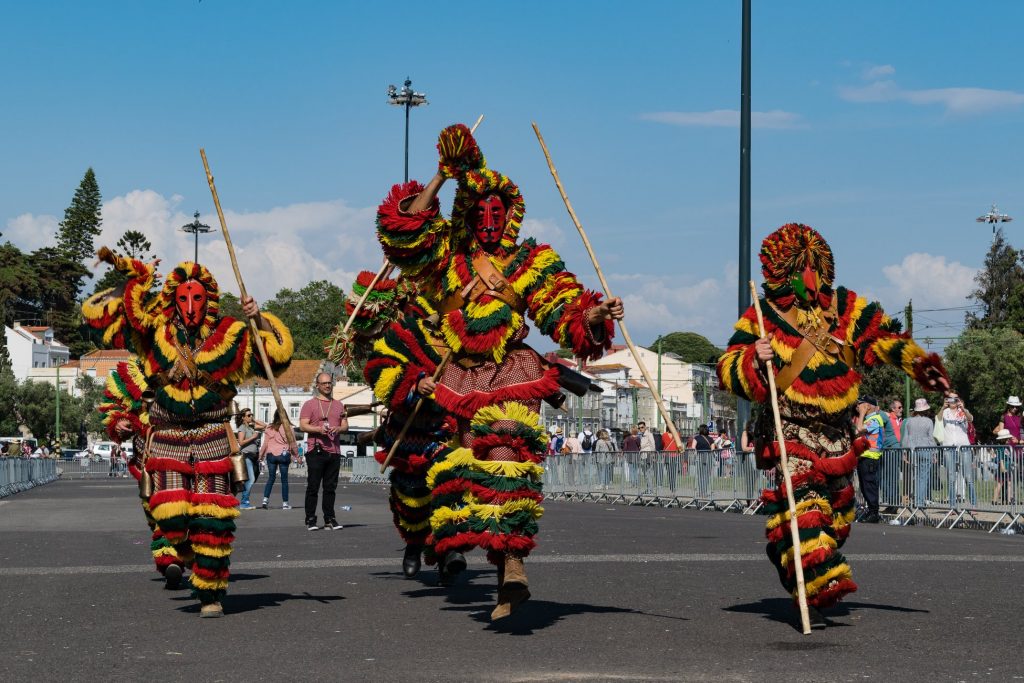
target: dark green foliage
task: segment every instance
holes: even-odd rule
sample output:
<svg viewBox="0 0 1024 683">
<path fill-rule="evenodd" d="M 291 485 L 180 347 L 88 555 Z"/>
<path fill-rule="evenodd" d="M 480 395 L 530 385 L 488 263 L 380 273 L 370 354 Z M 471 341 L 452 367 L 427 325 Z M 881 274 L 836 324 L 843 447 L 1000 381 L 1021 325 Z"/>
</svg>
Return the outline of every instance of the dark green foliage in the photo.
<svg viewBox="0 0 1024 683">
<path fill-rule="evenodd" d="M 219 297 L 219 315 L 223 317 L 229 317 L 241 320 L 245 320 L 239 298 L 231 292 L 221 291 Z"/>
<path fill-rule="evenodd" d="M 878 365 L 871 367 L 861 367 L 862 379 L 860 390 L 860 395 L 869 395 L 879 400 L 879 405 L 883 410 L 887 410 L 892 399 L 904 400 L 906 375 L 902 370 L 891 365 Z M 923 395 L 922 391 L 915 381 L 911 390 L 912 398 Z"/>
<path fill-rule="evenodd" d="M 279 291 L 273 299 L 267 302 L 262 307 L 278 316 L 291 331 L 295 345 L 294 359 L 320 359 L 324 357 L 324 343 L 332 330 L 344 313 L 345 294 L 339 287 L 324 280 L 311 282 L 297 292 L 286 288 Z"/>
<path fill-rule="evenodd" d="M 656 339 L 654 343 L 647 348 L 657 353 L 659 340 L 662 345 L 662 352 L 676 354 L 686 363 L 716 363 L 723 352 L 706 338 L 696 333 L 679 331 L 670 333 Z"/>
<path fill-rule="evenodd" d="M 94 238 L 100 235 L 102 222 L 101 211 L 101 195 L 93 169 L 89 167 L 86 172 L 70 204 L 65 211 L 64 218 L 59 225 L 58 236 L 58 249 L 68 260 L 81 263 L 95 257 Z"/>
<path fill-rule="evenodd" d="M 979 329 L 967 330 L 946 348 L 946 362 L 954 388 L 963 400 L 966 407 L 975 416 L 975 425 L 980 440 L 991 441 L 991 431 L 1005 410 L 1007 397 L 1012 394 L 1021 395 L 1024 384 L 1024 337 L 1019 331 L 1003 327 L 994 329 Z"/>
<path fill-rule="evenodd" d="M 1008 244 L 1000 228 L 996 233 L 982 268 L 975 277 L 977 288 L 969 297 L 982 306 L 980 311 L 967 313 L 966 322 L 971 329 L 1004 326 L 1019 330 L 1024 328 L 1024 253 Z"/>
<path fill-rule="evenodd" d="M 12 326 L 14 321 L 20 321 L 26 312 L 35 312 L 34 300 L 38 297 L 38 284 L 28 256 L 10 242 L 6 242 L 0 246 L 0 318 L 4 325 Z"/>
</svg>

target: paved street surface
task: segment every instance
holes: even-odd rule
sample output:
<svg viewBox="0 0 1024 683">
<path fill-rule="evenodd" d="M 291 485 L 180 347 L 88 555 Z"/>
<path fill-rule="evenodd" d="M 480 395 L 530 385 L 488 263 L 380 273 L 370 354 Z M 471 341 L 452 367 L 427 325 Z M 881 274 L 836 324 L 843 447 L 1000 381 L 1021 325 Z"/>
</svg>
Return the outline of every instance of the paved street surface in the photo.
<svg viewBox="0 0 1024 683">
<path fill-rule="evenodd" d="M 167 591 L 148 563 L 148 535 L 132 481 L 59 481 L 0 501 L 0 681 L 265 681 L 324 680 L 452 681 L 641 680 L 724 681 L 920 681 L 1023 680 L 1024 538 L 975 532 L 857 525 L 847 546 L 860 589 L 830 615 L 830 627 L 805 637 L 798 632 L 790 606 L 763 554 L 762 517 L 581 503 L 548 502 L 538 548 L 527 564 L 534 598 L 509 619 L 491 625 L 495 575 L 477 551 L 456 587 L 436 588 L 432 569 L 409 581 L 400 572 L 401 545 L 391 525 L 383 486 L 351 485 L 339 489 L 338 504 L 353 507 L 338 514 L 345 530 L 308 532 L 302 526 L 303 481 L 292 487 L 293 511 L 279 509 L 247 511 L 241 516 L 225 618 L 201 620 L 187 590 Z"/>
</svg>

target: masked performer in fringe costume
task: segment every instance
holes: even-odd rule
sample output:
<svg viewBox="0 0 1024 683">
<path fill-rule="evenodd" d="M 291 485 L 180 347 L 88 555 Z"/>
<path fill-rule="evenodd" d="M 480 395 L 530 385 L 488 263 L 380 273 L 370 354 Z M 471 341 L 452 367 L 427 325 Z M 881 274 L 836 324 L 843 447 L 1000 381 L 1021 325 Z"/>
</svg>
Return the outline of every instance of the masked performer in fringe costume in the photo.
<svg viewBox="0 0 1024 683">
<path fill-rule="evenodd" d="M 415 181 L 395 186 L 378 209 L 378 237 L 388 258 L 413 282 L 437 314 L 437 336 L 453 354 L 436 385 L 431 377 L 441 356 L 429 341 L 417 339 L 416 328 L 405 327 L 405 349 L 379 350 L 380 374 L 372 359 L 365 370 L 379 397 L 391 407 L 419 396 L 432 397 L 441 410 L 456 418 L 452 450 L 433 456 L 426 482 L 433 495 L 430 523 L 432 551 L 442 561 L 442 575 L 465 565 L 459 554 L 480 545 L 498 569 L 498 602 L 491 619 L 503 618 L 530 595 L 523 560 L 534 546 L 541 506 L 540 479 L 547 435 L 539 420 L 539 401 L 559 393 L 559 371 L 522 342 L 528 333 L 524 317 L 529 316 L 540 331 L 581 358 L 598 359 L 611 345 L 614 318 L 622 318 L 622 300 L 603 301 L 600 294 L 583 289 L 550 246 L 517 238 L 524 215 L 524 201 L 517 186 L 508 177 L 488 168 L 467 126 L 453 125 L 441 132 L 439 171 L 425 187 Z M 450 221 L 440 217 L 437 194 L 448 178 L 459 182 Z"/>
<path fill-rule="evenodd" d="M 887 364 L 899 367 L 930 391 L 949 387 L 946 372 L 937 354 L 927 354 L 884 313 L 878 303 L 870 303 L 843 287 L 833 289 L 834 265 L 831 249 L 818 232 L 803 224 L 787 224 L 764 239 L 760 253 L 765 295 L 761 300 L 766 336 L 759 339 L 756 312 L 751 306 L 734 326 L 736 330 L 717 366 L 721 387 L 756 403 L 770 402 L 766 371 L 775 372 L 779 406 L 797 510 L 807 595 L 814 627 L 826 625 L 819 609 L 830 607 L 856 588 L 849 566 L 839 550 L 848 536 L 855 513 L 852 473 L 868 443 L 862 434 L 854 434 L 851 420 L 861 380 L 857 367 Z M 783 586 L 797 599 L 786 491 L 779 476 L 780 487 L 763 492 L 767 520 L 767 553 L 778 572 Z M 780 462 L 770 404 L 762 408 L 757 428 L 756 457 L 760 468 L 772 468 Z"/>
<path fill-rule="evenodd" d="M 139 355 L 143 375 L 151 393 L 145 469 L 152 479 L 151 513 L 168 542 L 173 545 L 181 561 L 191 565 L 190 584 L 201 605 L 201 617 L 216 617 L 224 614 L 220 604 L 228 582 L 228 568 L 238 503 L 231 491 L 241 489 L 247 476 L 229 420 L 236 384 L 253 375 L 264 376 L 247 323 L 218 315 L 219 287 L 210 272 L 200 264 L 184 261 L 169 273 L 161 290 L 154 292 L 156 261 L 151 264 L 119 256 L 104 247 L 98 257 L 129 277 L 125 285 L 93 295 L 83 303 L 83 314 L 89 325 L 102 331 L 103 346 L 128 349 Z M 249 296 L 242 303 L 246 315 L 255 319 L 275 373 L 284 370 L 290 361 L 294 346 L 289 331 L 275 316 L 261 311 Z"/>
<path fill-rule="evenodd" d="M 145 444 L 150 430 L 148 408 L 146 400 L 148 390 L 141 361 L 137 357 L 128 362 L 120 362 L 108 377 L 104 394 L 105 402 L 98 406 L 98 410 L 104 414 L 103 423 L 111 440 L 120 443 L 130 439 L 133 443 L 133 456 L 128 463 L 128 470 L 139 484 L 140 500 L 147 523 L 152 533 L 151 550 L 157 571 L 165 577 L 165 588 L 175 589 L 179 586 L 185 567 L 174 546 L 166 537 L 151 514 L 149 500 L 151 489 L 149 476 L 144 472 L 145 460 Z"/>
<path fill-rule="evenodd" d="M 436 324 L 436 315 L 426 300 L 416 296 L 416 286 L 406 278 L 391 279 L 383 278 L 377 281 L 346 334 L 340 322 L 325 348 L 328 359 L 340 365 L 366 364 L 371 356 L 377 356 L 366 369 L 367 376 L 378 397 L 384 397 L 389 410 L 373 439 L 383 448 L 376 453 L 376 459 L 382 463 L 415 405 L 408 394 L 394 401 L 392 378 L 402 370 L 384 370 L 404 365 L 407 358 L 423 348 L 435 366 L 441 357 L 432 347 L 437 346 L 444 350 L 444 344 L 432 329 L 430 319 Z M 431 495 L 426 483 L 427 470 L 437 452 L 443 449 L 454 430 L 454 420 L 449 420 L 446 432 L 444 415 L 433 401 L 428 401 L 425 409 L 421 409 L 391 460 L 389 505 L 396 529 L 406 545 L 402 566 L 404 574 L 411 579 L 419 572 L 421 553 L 426 545 L 430 527 Z M 353 315 L 356 303 L 365 293 L 375 274 L 364 270 L 358 276 L 346 305 L 346 314 Z M 410 335 L 415 339 L 411 349 L 405 341 Z M 374 344 L 383 338 L 384 342 L 373 351 Z M 380 355 L 390 356 L 386 362 Z"/>
</svg>

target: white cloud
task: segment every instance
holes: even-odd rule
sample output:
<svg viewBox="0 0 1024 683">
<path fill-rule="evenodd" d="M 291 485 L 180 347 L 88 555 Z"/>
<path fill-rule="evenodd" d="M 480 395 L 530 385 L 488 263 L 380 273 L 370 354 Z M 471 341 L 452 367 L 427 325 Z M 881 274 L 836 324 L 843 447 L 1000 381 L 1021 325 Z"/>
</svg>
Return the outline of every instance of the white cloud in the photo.
<svg viewBox="0 0 1024 683">
<path fill-rule="evenodd" d="M 702 112 L 654 112 L 641 114 L 640 119 L 679 126 L 712 127 L 740 127 L 740 112 L 736 110 L 714 110 Z M 799 114 L 778 110 L 751 113 L 751 124 L 753 128 L 768 129 L 791 129 L 805 127 Z"/>
<path fill-rule="evenodd" d="M 965 305 L 966 298 L 974 288 L 974 279 L 977 269 L 966 266 L 956 261 L 950 261 L 944 256 L 918 252 L 909 254 L 900 263 L 883 267 L 882 272 L 889 284 L 893 299 L 903 302 L 913 299 L 915 307 L 938 308 L 957 307 Z"/>
<path fill-rule="evenodd" d="M 24 251 L 32 251 L 44 246 L 56 246 L 56 234 L 59 221 L 57 217 L 49 215 L 35 215 L 26 213 L 8 220 L 3 232 L 3 239 L 9 241 Z"/>
<path fill-rule="evenodd" d="M 846 101 L 860 103 L 903 102 L 920 106 L 941 105 L 948 114 L 960 116 L 979 115 L 1002 109 L 1020 107 L 1024 102 L 1024 94 L 1014 91 L 979 88 L 949 88 L 910 90 L 901 88 L 894 80 L 879 80 L 864 86 L 839 87 L 839 96 Z"/>
<path fill-rule="evenodd" d="M 866 80 L 875 80 L 884 76 L 890 76 L 895 74 L 895 68 L 891 65 L 885 64 L 887 65 L 874 65 L 866 67 L 861 76 Z"/>
<path fill-rule="evenodd" d="M 554 220 L 548 219 L 537 219 L 525 218 L 520 233 L 522 238 L 531 237 L 536 239 L 538 243 L 546 243 L 559 250 L 565 245 L 565 233 L 557 224 Z"/>
</svg>

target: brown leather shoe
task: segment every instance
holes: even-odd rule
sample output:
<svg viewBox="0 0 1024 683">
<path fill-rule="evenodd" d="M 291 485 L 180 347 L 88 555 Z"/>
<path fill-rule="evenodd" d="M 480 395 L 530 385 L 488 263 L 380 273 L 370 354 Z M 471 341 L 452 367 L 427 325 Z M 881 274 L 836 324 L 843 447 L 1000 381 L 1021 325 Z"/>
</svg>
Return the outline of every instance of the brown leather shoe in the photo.
<svg viewBox="0 0 1024 683">
<path fill-rule="evenodd" d="M 492 621 L 508 617 L 521 604 L 529 599 L 531 595 L 528 589 L 528 582 L 522 558 L 506 555 L 504 564 L 498 570 L 499 580 L 498 603 L 491 615 Z"/>
</svg>

